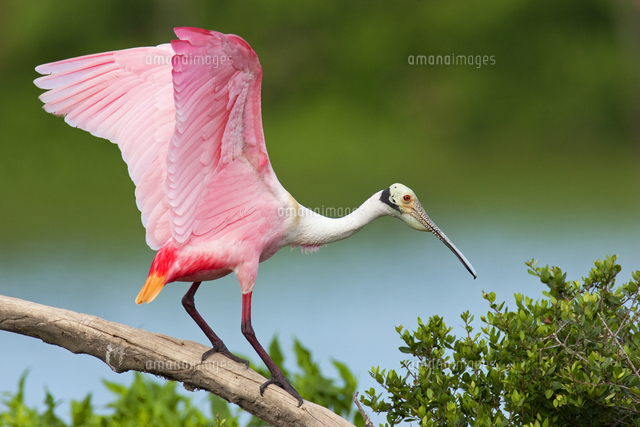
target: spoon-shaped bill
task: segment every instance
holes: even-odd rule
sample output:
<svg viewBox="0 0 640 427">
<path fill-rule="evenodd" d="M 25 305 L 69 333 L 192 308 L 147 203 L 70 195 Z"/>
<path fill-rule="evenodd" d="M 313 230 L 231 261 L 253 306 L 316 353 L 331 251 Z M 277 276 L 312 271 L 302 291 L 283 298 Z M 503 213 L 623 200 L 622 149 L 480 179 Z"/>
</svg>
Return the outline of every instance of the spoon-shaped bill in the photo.
<svg viewBox="0 0 640 427">
<path fill-rule="evenodd" d="M 432 233 L 450 249 L 458 258 L 463 264 L 468 271 L 473 275 L 474 279 L 478 277 L 475 270 L 471 264 L 461 252 L 457 248 L 446 236 L 446 235 L 434 225 L 434 229 L 432 229 Z"/>
<path fill-rule="evenodd" d="M 413 212 L 416 214 L 412 215 L 419 221 L 453 252 L 463 264 L 468 271 L 473 275 L 474 279 L 478 277 L 475 270 L 471 264 L 466 258 L 449 239 L 435 224 L 429 217 L 424 210 L 421 205 L 415 204 Z"/>
</svg>

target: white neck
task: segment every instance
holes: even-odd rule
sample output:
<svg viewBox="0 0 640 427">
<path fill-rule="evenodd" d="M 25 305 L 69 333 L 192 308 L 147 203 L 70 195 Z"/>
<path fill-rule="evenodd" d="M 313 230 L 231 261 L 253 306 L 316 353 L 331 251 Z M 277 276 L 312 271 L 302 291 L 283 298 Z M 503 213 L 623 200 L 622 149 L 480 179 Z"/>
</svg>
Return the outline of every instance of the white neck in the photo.
<svg viewBox="0 0 640 427">
<path fill-rule="evenodd" d="M 382 216 L 391 215 L 388 208 L 380 201 L 381 192 L 378 192 L 365 201 L 361 206 L 347 215 L 339 218 L 330 218 L 319 214 L 301 205 L 298 211 L 298 224 L 290 237 L 288 245 L 295 246 L 320 246 L 350 237 L 371 221 Z"/>
</svg>

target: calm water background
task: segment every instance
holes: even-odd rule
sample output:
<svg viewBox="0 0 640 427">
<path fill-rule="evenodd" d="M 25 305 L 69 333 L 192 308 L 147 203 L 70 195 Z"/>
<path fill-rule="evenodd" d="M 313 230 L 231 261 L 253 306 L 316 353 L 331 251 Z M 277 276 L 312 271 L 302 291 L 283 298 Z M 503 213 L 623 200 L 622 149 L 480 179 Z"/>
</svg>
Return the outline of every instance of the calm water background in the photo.
<svg viewBox="0 0 640 427">
<path fill-rule="evenodd" d="M 381 219 L 350 239 L 330 245 L 312 256 L 284 249 L 261 267 L 254 297 L 254 324 L 259 338 L 266 344 L 274 334 L 278 334 L 290 364 L 292 339 L 295 335 L 310 349 L 327 375 L 338 376 L 329 362 L 332 358 L 346 363 L 358 377 L 360 392 L 376 384 L 367 373 L 372 365 L 398 369 L 402 354 L 397 351 L 400 341 L 392 326 L 401 324 L 414 329 L 417 317 L 424 319 L 436 314 L 443 316 L 446 323 L 460 333 L 460 313 L 468 309 L 478 318 L 489 310 L 480 291 L 492 291 L 513 307 L 513 294 L 518 292 L 535 298 L 540 297 L 544 286 L 526 272 L 524 261 L 538 256 L 541 264 L 560 265 L 572 280 L 588 274 L 594 260 L 616 253 L 623 267 L 621 278 L 628 280 L 632 270 L 640 269 L 640 230 L 633 221 L 595 227 L 593 218 L 559 218 L 531 226 L 532 218 L 480 218 L 474 220 L 452 214 L 433 218 L 472 262 L 479 275 L 475 282 L 454 256 L 430 234 L 415 232 L 397 221 Z M 188 285 L 181 283 L 169 285 L 151 305 L 136 306 L 133 300 L 145 278 L 152 253 L 138 243 L 118 241 L 99 247 L 83 242 L 23 248 L 23 252 L 5 256 L 0 264 L 2 294 L 94 315 L 151 331 L 206 343 L 202 334 L 182 308 L 180 300 Z M 68 400 L 82 398 L 90 390 L 99 409 L 112 397 L 101 384 L 101 379 L 129 383 L 131 374 L 115 374 L 103 363 L 87 355 L 74 355 L 66 350 L 44 344 L 34 339 L 1 331 L 2 349 L 0 356 L 0 391 L 14 391 L 19 377 L 28 368 L 27 402 L 39 405 L 44 397 L 43 386 L 65 402 L 58 412 L 68 417 Z M 203 285 L 197 296 L 198 308 L 232 351 L 258 359 L 240 332 L 240 290 L 234 276 Z M 197 392 L 194 399 L 204 406 L 205 392 Z M 35 256 L 40 260 L 36 265 L 28 261 Z"/>
</svg>

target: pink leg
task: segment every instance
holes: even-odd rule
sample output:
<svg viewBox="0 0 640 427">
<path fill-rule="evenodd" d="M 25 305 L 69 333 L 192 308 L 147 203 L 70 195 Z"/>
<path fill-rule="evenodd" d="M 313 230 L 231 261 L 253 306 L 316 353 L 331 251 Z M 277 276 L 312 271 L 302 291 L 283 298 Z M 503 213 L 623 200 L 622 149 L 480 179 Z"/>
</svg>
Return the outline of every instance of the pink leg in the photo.
<svg viewBox="0 0 640 427">
<path fill-rule="evenodd" d="M 230 352 L 219 337 L 218 337 L 204 320 L 195 308 L 194 297 L 196 292 L 202 282 L 194 282 L 182 299 L 182 303 L 187 312 L 198 325 L 211 342 L 212 348 L 203 354 L 201 359 L 203 362 L 210 356 L 215 353 L 220 353 L 237 362 L 245 364 L 248 368 L 249 362 L 234 355 Z"/>
<path fill-rule="evenodd" d="M 292 387 L 283 374 L 258 341 L 255 335 L 251 322 L 251 300 L 252 292 L 243 295 L 241 330 L 243 334 L 256 351 L 271 373 L 271 378 L 260 387 L 261 396 L 269 384 L 273 384 L 277 385 L 286 391 L 299 401 L 298 406 L 302 405 L 303 400 L 299 393 Z"/>
</svg>

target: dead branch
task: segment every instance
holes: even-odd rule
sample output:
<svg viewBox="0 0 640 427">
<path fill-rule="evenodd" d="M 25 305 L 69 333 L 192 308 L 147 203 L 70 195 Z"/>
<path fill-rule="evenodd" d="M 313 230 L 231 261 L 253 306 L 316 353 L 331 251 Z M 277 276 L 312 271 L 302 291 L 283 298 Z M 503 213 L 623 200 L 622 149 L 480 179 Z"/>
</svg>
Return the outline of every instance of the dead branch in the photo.
<svg viewBox="0 0 640 427">
<path fill-rule="evenodd" d="M 356 393 L 352 394 L 352 398 L 364 420 L 364 427 L 374 427 L 374 425 L 369 418 L 358 400 L 358 392 L 354 392 Z"/>
<path fill-rule="evenodd" d="M 187 389 L 203 389 L 215 394 L 235 404 L 273 426 L 354 426 L 324 407 L 305 401 L 298 409 L 296 400 L 279 387 L 269 386 L 262 397 L 258 387 L 267 380 L 254 371 L 219 354 L 215 354 L 202 363 L 201 356 L 207 348 L 202 344 L 153 333 L 112 322 L 93 316 L 47 306 L 0 295 L 0 329 L 40 339 L 47 343 L 63 347 L 76 354 L 89 354 L 103 361 L 114 371 L 120 373 L 132 370 L 158 375 L 170 380 L 182 382 Z"/>
</svg>

